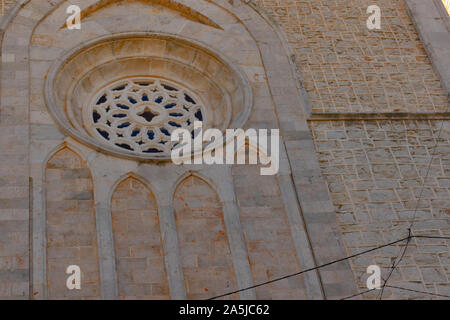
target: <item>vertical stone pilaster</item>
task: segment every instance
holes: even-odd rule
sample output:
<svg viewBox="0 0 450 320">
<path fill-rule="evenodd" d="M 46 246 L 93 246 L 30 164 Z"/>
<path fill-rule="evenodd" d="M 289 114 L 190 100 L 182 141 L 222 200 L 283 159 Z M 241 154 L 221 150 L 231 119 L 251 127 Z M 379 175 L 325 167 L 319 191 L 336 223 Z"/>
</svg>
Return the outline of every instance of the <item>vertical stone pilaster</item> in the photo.
<svg viewBox="0 0 450 320">
<path fill-rule="evenodd" d="M 294 186 L 286 152 L 283 140 L 281 144 L 280 159 L 280 171 L 278 175 L 278 179 L 280 186 L 280 190 L 283 200 L 287 216 L 299 263 L 302 270 L 305 270 L 316 267 L 316 263 L 314 255 L 305 225 L 303 215 L 298 204 L 298 201 Z M 324 298 L 323 289 L 318 271 L 311 271 L 304 274 L 306 289 L 309 299 L 320 300 Z"/>
<path fill-rule="evenodd" d="M 253 281 L 250 269 L 247 250 L 239 217 L 239 210 L 235 201 L 228 201 L 223 204 L 224 217 L 227 233 L 235 271 L 239 289 L 253 286 Z M 251 290 L 246 290 L 239 293 L 241 300 L 252 300 L 256 299 L 255 289 L 249 289 Z"/>
<path fill-rule="evenodd" d="M 178 237 L 174 215 L 174 209 L 171 201 L 164 201 L 165 203 L 158 208 L 160 223 L 162 241 L 164 248 L 164 252 L 166 268 L 171 298 L 175 300 L 186 300 L 186 292 L 181 261 L 181 256 L 178 243 Z"/>
<path fill-rule="evenodd" d="M 436 73 L 439 77 L 442 85 L 446 91 L 448 97 L 450 97 L 450 68 L 448 67 L 450 63 L 450 24 L 448 15 L 440 0 L 432 0 L 428 2 L 421 0 L 404 0 L 407 6 L 408 11 L 431 61 L 434 67 Z"/>
<path fill-rule="evenodd" d="M 237 16 L 245 16 L 248 21 L 247 25 L 259 46 L 267 75 L 269 88 L 281 134 L 285 142 L 287 158 L 293 179 L 293 183 L 301 209 L 305 217 L 306 229 L 314 228 L 327 230 L 327 233 L 310 232 L 309 235 L 312 248 L 316 255 L 318 265 L 331 261 L 336 257 L 341 258 L 346 256 L 346 252 L 342 242 L 337 222 L 325 179 L 322 175 L 318 162 L 313 140 L 306 121 L 309 110 L 309 100 L 305 96 L 305 92 L 296 78 L 295 68 L 287 42 L 279 28 L 258 7 L 241 5 L 235 8 Z M 346 265 L 339 270 L 342 274 L 339 282 L 324 280 L 323 287 L 326 298 L 336 298 L 350 295 L 356 292 L 356 286 L 350 265 Z M 331 244 L 323 244 L 322 240 L 324 236 L 330 239 Z M 333 256 L 329 256 L 329 252 L 333 252 Z M 338 267 L 334 266 L 333 271 Z"/>
<path fill-rule="evenodd" d="M 118 296 L 117 282 L 116 265 L 114 247 L 114 240 L 109 206 L 107 207 L 102 203 L 95 206 L 96 216 L 98 248 L 98 253 L 102 299 L 107 300 L 116 300 Z"/>
<path fill-rule="evenodd" d="M 0 34 L 3 38 L 1 50 L 1 61 L 2 65 L 1 78 L 0 135 L 0 148 L 1 152 L 0 159 L 2 166 L 0 170 L 0 233 L 6 237 L 10 237 L 14 241 L 8 241 L 1 246 L 6 248 L 0 252 L 0 282 L 0 299 L 29 299 L 29 281 L 30 277 L 29 262 L 30 257 L 29 224 L 30 219 L 29 175 L 29 157 L 28 90 L 27 82 L 29 68 L 25 45 L 18 45 L 19 40 L 26 43 L 31 31 L 14 22 L 8 26 L 8 31 L 15 34 L 4 35 L 5 30 L 0 30 Z M 13 103 L 16 96 L 23 97 Z"/>
</svg>

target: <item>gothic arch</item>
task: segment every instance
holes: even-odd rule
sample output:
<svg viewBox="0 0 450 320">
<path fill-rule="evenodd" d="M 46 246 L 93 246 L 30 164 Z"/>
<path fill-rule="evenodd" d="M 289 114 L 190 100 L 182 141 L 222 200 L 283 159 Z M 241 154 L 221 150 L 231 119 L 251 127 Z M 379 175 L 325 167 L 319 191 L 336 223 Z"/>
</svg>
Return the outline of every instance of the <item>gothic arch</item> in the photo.
<svg viewBox="0 0 450 320">
<path fill-rule="evenodd" d="M 109 200 L 109 206 L 110 208 L 111 204 L 112 197 L 117 188 L 120 184 L 126 180 L 131 178 L 136 180 L 140 182 L 155 198 L 156 203 L 158 208 L 160 204 L 160 201 L 157 196 L 155 187 L 153 186 L 152 182 L 145 177 L 141 175 L 134 172 L 130 172 L 123 175 L 114 183 L 109 192 L 108 198 Z"/>
<path fill-rule="evenodd" d="M 278 176 L 259 176 L 260 169 L 266 165 L 256 164 L 258 165 L 232 165 L 232 172 L 235 188 L 236 200 L 239 207 L 239 215 L 248 252 L 248 259 L 250 263 L 254 283 L 262 283 L 302 269 L 299 258 L 291 253 L 295 251 L 295 245 L 290 229 L 290 222 L 286 214 L 286 208 L 282 196 Z M 269 284 L 263 289 L 256 289 L 256 298 L 264 300 L 281 299 L 306 299 L 306 287 L 304 277 L 300 276 L 284 280 L 274 284 Z"/>
<path fill-rule="evenodd" d="M 163 246 L 161 238 L 157 203 L 154 195 L 146 185 L 133 174 L 129 174 L 117 184 L 111 198 L 111 216 L 114 242 L 119 299 L 169 299 L 169 290 L 163 255 Z"/>
<path fill-rule="evenodd" d="M 221 29 L 219 25 L 218 25 L 213 21 L 199 12 L 190 8 L 179 2 L 171 0 L 132 0 L 127 3 L 134 2 L 140 2 L 146 4 L 156 4 L 170 9 L 177 12 L 183 16 L 188 18 L 199 23 L 219 29 Z M 84 9 L 81 13 L 81 23 L 85 19 L 91 16 L 97 12 L 105 8 L 118 3 L 123 2 L 123 0 L 100 0 L 95 3 Z M 67 26 L 65 24 L 60 28 L 64 28 Z"/>
<path fill-rule="evenodd" d="M 177 186 L 174 196 L 174 212 L 177 229 L 181 260 L 185 283 L 187 299 L 200 299 L 218 295 L 226 291 L 232 291 L 237 289 L 237 285 L 231 253 L 225 228 L 222 205 L 216 192 L 207 182 L 194 174 L 190 174 Z M 227 298 L 236 299 L 236 294 Z"/>
<path fill-rule="evenodd" d="M 85 161 L 71 149 L 65 146 L 54 153 L 47 162 L 45 172 L 46 208 L 45 212 L 46 228 L 46 263 L 47 295 L 48 299 L 65 299 L 69 298 L 92 299 L 100 299 L 100 278 L 98 261 L 97 236 L 92 175 Z M 71 265 L 77 265 L 81 268 L 83 285 L 81 290 L 69 291 L 66 286 L 66 268 Z"/>
<path fill-rule="evenodd" d="M 45 171 L 48 162 L 58 153 L 62 150 L 67 149 L 71 151 L 79 157 L 83 161 L 87 164 L 88 164 L 87 155 L 81 150 L 75 146 L 71 143 L 66 141 L 64 141 L 52 149 L 48 153 L 42 163 L 42 169 Z M 92 171 L 90 167 L 88 166 L 89 169 L 92 176 Z M 45 182 L 45 175 L 43 175 L 44 179 L 44 184 Z"/>
<path fill-rule="evenodd" d="M 187 170 L 189 171 L 185 172 L 178 177 L 172 187 L 170 191 L 170 199 L 174 199 L 177 190 L 182 183 L 188 178 L 192 176 L 204 181 L 214 192 L 218 195 L 220 202 L 223 202 L 223 198 L 221 194 L 219 186 L 210 178 L 204 174 L 200 172 L 192 170 Z"/>
<path fill-rule="evenodd" d="M 282 131 L 289 135 L 288 156 L 291 164 L 299 163 L 304 160 L 300 154 L 315 154 L 306 119 L 308 108 L 306 94 L 295 79 L 296 72 L 285 40 L 277 27 L 252 3 L 248 6 L 244 1 L 212 0 L 191 1 L 189 5 L 193 7 L 204 6 L 215 6 L 212 15 L 225 16 L 224 12 L 235 18 L 231 28 L 237 27 L 244 34 L 247 30 L 257 53 L 253 59 L 258 60 L 258 71 L 248 70 L 251 80 L 257 72 L 263 73 L 268 79 L 253 85 L 264 87 L 265 99 L 258 97 L 259 105 L 252 111 L 255 115 L 252 124 L 256 126 L 262 124 L 258 119 L 270 107 L 284 109 L 278 114 L 281 118 L 267 120 L 264 124 L 273 128 L 279 126 Z M 69 49 L 76 44 L 92 38 L 92 34 L 86 35 L 84 39 L 66 37 L 63 46 L 44 44 L 52 42 L 51 31 L 49 37 L 33 37 L 41 22 L 57 10 L 59 14 L 64 11 L 62 7 L 68 1 L 39 1 L 19 0 L 3 19 L 0 28 L 2 39 L 2 55 L 8 67 L 14 68 L 16 63 L 24 70 L 14 79 L 3 79 L 2 86 L 8 88 L 15 86 L 23 91 L 24 102 L 13 106 L 15 111 L 22 115 L 20 122 L 11 127 L 25 131 L 29 131 L 28 117 L 31 104 L 30 87 L 26 81 L 33 79 L 33 90 L 41 92 L 47 71 L 46 62 L 59 58 L 64 49 Z M 332 208 L 331 203 L 317 163 L 313 163 L 311 168 L 296 167 L 292 174 L 300 204 L 309 216 L 320 212 L 316 204 L 321 203 L 321 208 Z M 45 113 L 47 110 L 43 99 L 34 99 L 32 107 Z M 8 101 L 12 94 L 3 88 L 1 95 L 3 99 L 2 108 L 12 107 Z M 218 51 L 230 56 L 226 47 L 229 43 L 225 40 L 214 44 Z M 27 144 L 35 138 L 28 134 L 26 139 L 12 137 L 13 143 Z M 314 181 L 317 191 L 311 194 L 309 185 L 303 181 Z M 24 159 L 33 157 L 29 149 L 23 148 Z M 300 243 L 301 247 L 309 251 L 309 243 Z M 114 29 L 105 33 L 110 35 L 120 31 Z M 59 28 L 65 17 L 61 15 L 61 21 L 57 22 Z M 93 30 L 94 38 L 102 33 Z M 168 32 L 182 33 L 178 30 L 172 29 Z M 40 48 L 33 47 L 36 43 L 42 44 Z M 267 105 L 260 106 L 262 101 L 267 101 Z M 295 146 L 301 146 L 301 153 L 297 150 Z M 50 27 L 42 22 L 43 29 Z M 24 173 L 25 178 L 28 182 L 28 173 Z M 94 151 L 90 160 L 96 156 Z M 109 264 L 102 259 L 100 263 Z M 19 14 L 23 8 L 25 14 Z M 101 206 L 107 206 L 106 201 Z M 301 198 L 301 194 L 308 195 Z M 227 36 L 228 40 L 234 38 Z M 23 45 L 15 45 L 19 42 Z M 94 148 L 98 151 L 102 148 Z"/>
</svg>

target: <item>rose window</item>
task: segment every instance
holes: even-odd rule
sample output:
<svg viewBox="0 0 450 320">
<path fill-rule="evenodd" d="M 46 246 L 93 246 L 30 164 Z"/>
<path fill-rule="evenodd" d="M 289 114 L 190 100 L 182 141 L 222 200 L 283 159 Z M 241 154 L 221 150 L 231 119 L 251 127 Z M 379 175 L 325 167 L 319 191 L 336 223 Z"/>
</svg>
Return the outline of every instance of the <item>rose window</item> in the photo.
<svg viewBox="0 0 450 320">
<path fill-rule="evenodd" d="M 203 121 L 205 113 L 203 105 L 194 93 L 187 89 L 167 80 L 145 77 L 147 78 L 133 78 L 117 81 L 100 90 L 90 102 L 87 112 L 85 122 L 92 136 L 101 139 L 117 148 L 144 154 L 169 154 L 176 145 L 171 140 L 171 135 L 174 130 L 182 128 L 187 130 L 193 134 L 195 121 Z"/>
<path fill-rule="evenodd" d="M 167 34 L 153 34 L 146 32 L 102 36 L 68 52 L 52 65 L 45 82 L 45 99 L 49 112 L 67 136 L 100 152 L 124 158 L 142 161 L 153 160 L 163 161 L 171 159 L 171 154 L 177 143 L 171 141 L 171 135 L 177 129 L 186 129 L 193 137 L 201 131 L 194 132 L 194 122 L 201 121 L 205 131 L 212 128 L 220 130 L 243 128 L 251 113 L 253 102 L 253 92 L 246 74 L 235 63 L 219 52 L 189 39 Z"/>
</svg>

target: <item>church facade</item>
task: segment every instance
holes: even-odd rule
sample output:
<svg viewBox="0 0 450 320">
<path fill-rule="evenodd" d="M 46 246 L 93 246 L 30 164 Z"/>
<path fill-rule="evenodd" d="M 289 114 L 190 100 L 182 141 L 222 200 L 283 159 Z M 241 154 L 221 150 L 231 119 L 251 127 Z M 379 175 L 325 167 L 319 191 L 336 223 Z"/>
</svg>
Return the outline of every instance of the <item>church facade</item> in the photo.
<svg viewBox="0 0 450 320">
<path fill-rule="evenodd" d="M 0 299 L 206 299 L 219 296 L 223 299 L 343 299 L 367 290 L 368 266 L 378 266 L 385 282 L 382 299 L 430 299 L 450 294 L 450 242 L 444 238 L 450 236 L 450 20 L 444 2 L 435 0 L 104 0 L 19 0 L 2 2 L 1 32 L 0 139 Z M 175 164 L 169 157 L 175 145 L 170 135 L 180 127 L 195 136 L 194 122 L 223 132 L 228 129 L 279 130 L 279 170 L 273 175 L 261 175 L 262 164 Z M 67 285 L 67 267 L 76 265 L 81 270 L 81 289 L 71 290 Z M 380 28 L 369 28 L 370 5 L 381 8 Z M 355 297 L 359 299 L 380 299 L 379 289 Z M 262 286 L 258 284 L 306 270 L 310 271 Z M 72 13 L 78 20 L 80 28 L 70 28 L 68 22 Z M 79 12 L 67 10 L 78 5 Z"/>
</svg>

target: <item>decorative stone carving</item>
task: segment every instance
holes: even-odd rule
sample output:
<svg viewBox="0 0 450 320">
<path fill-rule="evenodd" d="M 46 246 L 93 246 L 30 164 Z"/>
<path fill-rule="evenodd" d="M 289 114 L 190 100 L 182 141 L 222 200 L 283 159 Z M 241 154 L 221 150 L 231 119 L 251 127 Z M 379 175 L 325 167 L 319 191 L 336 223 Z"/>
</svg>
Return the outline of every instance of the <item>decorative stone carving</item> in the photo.
<svg viewBox="0 0 450 320">
<path fill-rule="evenodd" d="M 204 108 L 200 101 L 193 92 L 171 81 L 147 77 L 122 79 L 109 85 L 96 94 L 86 109 L 84 122 L 93 137 L 108 143 L 113 146 L 138 153 L 149 154 L 169 154 L 175 145 L 170 138 L 173 131 L 179 128 L 184 128 L 194 133 L 194 121 L 203 121 Z"/>
<path fill-rule="evenodd" d="M 223 55 L 194 40 L 182 38 L 178 36 L 144 32 L 146 33 L 128 33 L 96 39 L 70 51 L 54 64 L 47 78 L 45 91 L 46 101 L 49 111 L 65 132 L 77 140 L 95 149 L 119 156 L 135 159 L 170 159 L 170 152 L 174 146 L 170 141 L 170 134 L 177 128 L 192 128 L 195 120 L 202 120 L 204 129 L 215 128 L 221 130 L 243 128 L 251 111 L 253 98 L 252 91 L 246 75 L 232 62 Z"/>
</svg>

